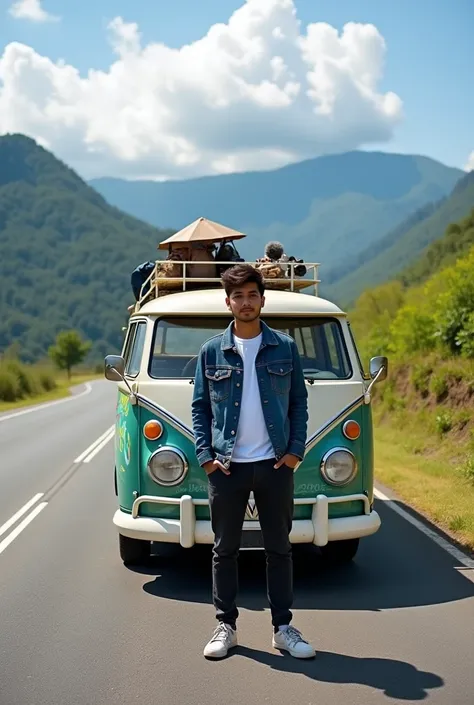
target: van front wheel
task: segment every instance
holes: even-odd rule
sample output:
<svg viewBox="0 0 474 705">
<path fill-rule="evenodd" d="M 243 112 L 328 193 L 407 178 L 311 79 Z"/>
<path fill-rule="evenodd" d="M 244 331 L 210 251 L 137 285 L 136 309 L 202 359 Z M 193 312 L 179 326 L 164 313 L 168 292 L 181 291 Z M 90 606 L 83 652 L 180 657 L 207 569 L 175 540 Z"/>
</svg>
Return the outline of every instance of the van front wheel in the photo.
<svg viewBox="0 0 474 705">
<path fill-rule="evenodd" d="M 330 542 L 324 546 L 320 547 L 324 559 L 331 563 L 336 563 L 338 564 L 351 562 L 356 555 L 359 545 L 359 538 L 351 539 Z"/>
<path fill-rule="evenodd" d="M 120 557 L 125 565 L 137 565 L 144 564 L 150 557 L 150 552 L 151 548 L 150 541 L 136 539 L 124 536 L 119 533 L 119 545 Z"/>
</svg>

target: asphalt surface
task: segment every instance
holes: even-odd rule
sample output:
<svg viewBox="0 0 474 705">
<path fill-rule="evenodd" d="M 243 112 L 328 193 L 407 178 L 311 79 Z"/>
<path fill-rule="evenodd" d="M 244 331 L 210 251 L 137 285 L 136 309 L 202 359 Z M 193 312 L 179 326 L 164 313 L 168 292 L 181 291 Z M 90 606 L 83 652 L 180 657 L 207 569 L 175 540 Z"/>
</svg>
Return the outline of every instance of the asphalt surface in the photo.
<svg viewBox="0 0 474 705">
<path fill-rule="evenodd" d="M 146 569 L 127 569 L 121 564 L 112 516 L 116 506 L 113 488 L 113 442 L 107 443 L 88 464 L 73 461 L 114 423 L 115 384 L 94 381 L 91 392 L 72 401 L 6 420 L 0 414 L 0 528 L 38 492 L 48 504 L 2 551 L 2 543 L 18 526 L 20 519 L 0 536 L 0 705 L 114 705 L 137 702 L 143 705 L 235 705 L 243 703 L 280 705 L 412 703 L 424 700 L 437 705 L 474 705 L 474 571 L 462 568 L 455 559 L 381 501 L 376 502 L 383 521 L 379 533 L 363 542 L 354 564 L 335 570 L 323 566 L 316 549 L 299 552 L 295 558 L 295 623 L 319 650 L 316 659 L 302 662 L 272 650 L 270 620 L 266 600 L 263 556 L 256 552 L 241 553 L 239 645 L 225 661 L 211 662 L 204 659 L 201 652 L 215 625 L 211 596 L 210 553 L 204 546 L 190 551 L 173 547 L 158 553 Z"/>
</svg>

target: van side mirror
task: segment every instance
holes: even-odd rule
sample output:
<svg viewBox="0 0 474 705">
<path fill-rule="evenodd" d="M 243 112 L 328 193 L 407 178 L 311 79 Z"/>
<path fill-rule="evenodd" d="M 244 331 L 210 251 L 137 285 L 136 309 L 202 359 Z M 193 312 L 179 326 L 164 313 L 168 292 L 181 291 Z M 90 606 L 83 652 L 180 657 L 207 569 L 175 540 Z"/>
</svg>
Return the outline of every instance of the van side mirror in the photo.
<svg viewBox="0 0 474 705">
<path fill-rule="evenodd" d="M 114 355 L 108 355 L 105 359 L 105 369 L 104 371 L 106 379 L 113 381 L 124 381 L 125 362 L 122 356 Z"/>
<path fill-rule="evenodd" d="M 388 372 L 388 358 L 384 356 L 377 356 L 370 359 L 370 376 L 374 381 L 376 377 L 378 382 L 383 381 L 387 378 Z"/>
</svg>

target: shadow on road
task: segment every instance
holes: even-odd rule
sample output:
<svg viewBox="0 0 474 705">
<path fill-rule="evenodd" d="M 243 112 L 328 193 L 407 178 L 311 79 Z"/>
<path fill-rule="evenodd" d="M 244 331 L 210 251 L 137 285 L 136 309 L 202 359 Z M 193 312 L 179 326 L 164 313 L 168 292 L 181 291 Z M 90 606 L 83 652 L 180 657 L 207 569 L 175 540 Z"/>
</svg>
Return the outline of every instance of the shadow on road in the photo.
<svg viewBox="0 0 474 705">
<path fill-rule="evenodd" d="M 338 568 L 325 566 L 316 547 L 297 547 L 294 558 L 294 609 L 376 611 L 386 609 L 433 605 L 463 600 L 474 596 L 474 584 L 456 570 L 456 561 L 427 537 L 393 511 L 379 503 L 378 510 L 382 517 L 382 527 L 377 534 L 362 541 L 354 563 Z M 211 547 L 198 545 L 192 549 L 183 549 L 173 546 L 158 546 L 158 556 L 152 558 L 149 565 L 132 569 L 136 572 L 155 577 L 142 587 L 148 594 L 173 600 L 207 604 L 211 602 Z M 262 551 L 242 551 L 239 560 L 239 605 L 249 610 L 264 611 L 267 607 L 265 577 L 265 559 Z"/>
<path fill-rule="evenodd" d="M 305 661 L 295 659 L 288 655 L 276 655 L 239 645 L 232 653 L 231 658 L 246 657 L 278 671 L 300 674 L 319 682 L 338 684 L 359 684 L 368 686 L 381 691 L 388 697 L 411 701 L 427 699 L 429 689 L 442 687 L 445 681 L 439 676 L 430 672 L 420 671 L 409 663 L 397 660 L 377 658 L 361 658 L 324 651 L 318 651 L 316 659 Z"/>
</svg>

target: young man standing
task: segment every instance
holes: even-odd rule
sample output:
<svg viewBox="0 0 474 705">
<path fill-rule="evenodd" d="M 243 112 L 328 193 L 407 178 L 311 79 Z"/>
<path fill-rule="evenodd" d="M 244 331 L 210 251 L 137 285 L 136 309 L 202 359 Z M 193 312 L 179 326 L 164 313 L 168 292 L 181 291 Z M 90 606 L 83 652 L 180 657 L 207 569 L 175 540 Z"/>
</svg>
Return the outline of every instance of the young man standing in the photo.
<svg viewBox="0 0 474 705">
<path fill-rule="evenodd" d="M 207 658 L 223 658 L 237 643 L 236 621 L 239 613 L 236 604 L 238 584 L 238 557 L 243 523 L 250 491 L 254 493 L 266 555 L 267 591 L 272 617 L 274 647 L 286 650 L 295 657 L 306 658 L 315 656 L 315 650 L 292 625 L 293 579 L 292 553 L 289 538 L 292 524 L 294 469 L 304 456 L 307 425 L 307 391 L 297 348 L 292 338 L 267 326 L 259 317 L 264 303 L 264 281 L 260 272 L 249 265 L 239 263 L 222 274 L 227 306 L 235 318 L 225 331 L 207 341 L 201 348 L 197 364 L 192 408 L 196 455 L 208 478 L 211 521 L 215 538 L 213 550 L 213 600 L 219 624 L 203 652 Z"/>
</svg>

